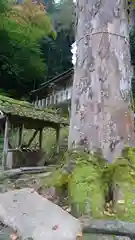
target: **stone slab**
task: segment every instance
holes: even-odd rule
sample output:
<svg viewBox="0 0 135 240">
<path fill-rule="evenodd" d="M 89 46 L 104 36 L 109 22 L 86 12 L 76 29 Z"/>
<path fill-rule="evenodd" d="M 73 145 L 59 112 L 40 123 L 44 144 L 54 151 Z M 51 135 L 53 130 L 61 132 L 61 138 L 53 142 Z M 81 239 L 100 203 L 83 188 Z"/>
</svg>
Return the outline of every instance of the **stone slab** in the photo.
<svg viewBox="0 0 135 240">
<path fill-rule="evenodd" d="M 58 206 L 46 199 L 41 196 L 36 192 L 32 189 L 28 188 L 23 188 L 25 189 L 11 191 L 1 194 L 0 195 L 0 221 L 16 230 L 19 235 L 24 239 L 30 237 L 34 240 L 75 240 L 77 235 L 81 230 L 81 226 L 80 222 Z"/>
</svg>

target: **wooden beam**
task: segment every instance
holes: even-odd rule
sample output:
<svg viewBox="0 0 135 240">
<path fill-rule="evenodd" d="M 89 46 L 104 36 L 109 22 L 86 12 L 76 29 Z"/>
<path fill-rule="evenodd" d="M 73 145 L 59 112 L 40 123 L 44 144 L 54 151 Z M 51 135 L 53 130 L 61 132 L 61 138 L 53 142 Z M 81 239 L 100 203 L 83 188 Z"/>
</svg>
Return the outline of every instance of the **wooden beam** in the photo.
<svg viewBox="0 0 135 240">
<path fill-rule="evenodd" d="M 6 166 L 7 157 L 8 151 L 8 128 L 9 124 L 8 117 L 6 117 L 5 125 L 4 138 L 3 154 L 2 161 L 2 169 L 4 170 Z"/>
<path fill-rule="evenodd" d="M 22 149 L 17 147 L 18 148 L 10 148 L 9 147 L 8 152 L 14 152 L 18 151 L 22 152 Z"/>
<path fill-rule="evenodd" d="M 37 167 L 24 167 L 8 170 L 6 170 L 2 172 L 0 172 L 0 180 L 2 180 L 12 177 L 19 175 L 19 176 L 25 174 L 31 174 L 36 173 L 34 174 L 39 173 L 37 174 L 42 173 L 46 173 L 45 176 L 49 176 L 53 170 L 54 170 L 56 166 L 50 165 L 51 166 L 43 167 L 45 166 L 41 167 L 43 166 L 39 167 L 41 166 Z"/>
<path fill-rule="evenodd" d="M 29 141 L 27 147 L 29 147 L 36 136 L 39 131 L 39 128 L 37 131 L 36 129 L 33 135 Z"/>
<path fill-rule="evenodd" d="M 26 151 L 24 152 L 28 151 L 26 152 L 35 151 L 39 151 L 39 148 L 35 148 L 35 146 L 33 149 L 26 147 L 21 148 L 23 147 L 19 148 L 14 148 L 8 149 L 8 152 L 17 152 L 18 151 L 23 152 Z"/>
<path fill-rule="evenodd" d="M 56 128 L 56 152 L 59 153 L 60 149 L 59 143 L 60 139 L 60 126 Z"/>
<path fill-rule="evenodd" d="M 42 143 L 43 133 L 43 129 L 40 129 L 39 134 L 39 148 L 42 149 Z"/>
</svg>

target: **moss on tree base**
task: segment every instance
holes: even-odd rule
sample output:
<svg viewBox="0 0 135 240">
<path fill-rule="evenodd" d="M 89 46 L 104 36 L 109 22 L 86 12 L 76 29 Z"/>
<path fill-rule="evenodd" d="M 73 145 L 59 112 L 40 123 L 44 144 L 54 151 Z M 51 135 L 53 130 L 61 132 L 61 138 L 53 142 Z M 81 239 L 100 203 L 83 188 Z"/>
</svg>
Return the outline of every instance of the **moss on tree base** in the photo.
<svg viewBox="0 0 135 240">
<path fill-rule="evenodd" d="M 78 217 L 81 215 L 86 214 L 95 218 L 100 218 L 103 216 L 104 202 L 104 190 L 101 181 L 100 182 L 101 177 L 97 167 L 93 166 L 90 162 L 89 164 L 83 163 L 79 163 L 74 170 L 72 175 L 69 181 L 69 193 L 71 205 L 75 206 L 74 213 Z"/>
<path fill-rule="evenodd" d="M 70 153 L 66 154 L 66 160 L 64 166 L 61 167 L 55 170 L 49 177 L 43 185 L 47 187 L 52 185 L 58 189 L 62 189 L 63 186 L 67 186 L 68 190 L 69 204 L 72 206 L 73 214 L 78 217 L 82 215 L 86 215 L 93 218 L 108 219 L 117 219 L 135 222 L 135 167 L 134 169 L 135 161 L 135 148 L 126 148 L 123 153 L 122 157 L 115 160 L 110 164 L 105 161 L 100 154 L 94 155 L 80 152 Z M 113 195 L 109 195 L 110 193 L 110 186 L 113 193 Z M 108 210 L 106 210 L 106 206 L 110 205 L 109 206 Z"/>
</svg>

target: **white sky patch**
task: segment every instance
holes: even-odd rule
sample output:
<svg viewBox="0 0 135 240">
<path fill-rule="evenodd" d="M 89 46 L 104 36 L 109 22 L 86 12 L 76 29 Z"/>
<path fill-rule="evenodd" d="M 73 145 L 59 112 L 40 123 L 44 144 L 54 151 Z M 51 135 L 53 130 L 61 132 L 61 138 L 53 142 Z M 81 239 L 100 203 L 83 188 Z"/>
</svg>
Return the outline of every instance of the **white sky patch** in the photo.
<svg viewBox="0 0 135 240">
<path fill-rule="evenodd" d="M 77 45 L 75 41 L 71 46 L 72 60 L 72 64 L 75 65 L 76 63 L 77 47 Z"/>
</svg>

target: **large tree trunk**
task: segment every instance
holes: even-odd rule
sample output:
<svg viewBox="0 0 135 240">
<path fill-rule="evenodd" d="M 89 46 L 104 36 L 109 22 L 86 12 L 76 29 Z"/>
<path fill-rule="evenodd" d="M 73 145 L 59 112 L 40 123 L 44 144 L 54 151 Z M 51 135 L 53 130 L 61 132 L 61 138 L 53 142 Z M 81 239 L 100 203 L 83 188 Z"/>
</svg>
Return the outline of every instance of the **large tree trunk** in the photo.
<svg viewBox="0 0 135 240">
<path fill-rule="evenodd" d="M 86 148 L 91 151 L 95 151 L 98 149 L 102 149 L 103 155 L 108 161 L 112 161 L 113 158 L 119 156 L 125 144 L 129 145 L 133 145 L 133 117 L 130 101 L 132 70 L 130 63 L 129 36 L 128 18 L 126 8 L 126 0 L 78 0 L 77 5 L 77 31 L 76 35 L 77 51 L 77 59 L 75 69 L 75 73 L 73 85 L 71 117 L 69 139 L 69 149 L 81 147 Z"/>
</svg>

